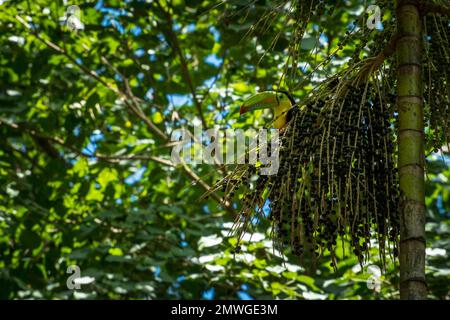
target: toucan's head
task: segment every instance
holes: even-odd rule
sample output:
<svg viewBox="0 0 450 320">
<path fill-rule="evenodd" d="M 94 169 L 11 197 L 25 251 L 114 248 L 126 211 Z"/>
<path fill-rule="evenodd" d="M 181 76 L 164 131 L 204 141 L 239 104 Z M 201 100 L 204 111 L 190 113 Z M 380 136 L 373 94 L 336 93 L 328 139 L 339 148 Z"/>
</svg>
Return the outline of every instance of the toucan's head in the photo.
<svg viewBox="0 0 450 320">
<path fill-rule="evenodd" d="M 274 127 L 278 129 L 283 128 L 287 121 L 286 116 L 287 111 L 295 104 L 295 102 L 291 95 L 285 91 L 279 90 L 277 91 L 267 91 L 255 94 L 248 99 L 241 105 L 240 110 L 241 115 L 247 112 L 252 111 L 270 108 L 274 111 Z"/>
</svg>

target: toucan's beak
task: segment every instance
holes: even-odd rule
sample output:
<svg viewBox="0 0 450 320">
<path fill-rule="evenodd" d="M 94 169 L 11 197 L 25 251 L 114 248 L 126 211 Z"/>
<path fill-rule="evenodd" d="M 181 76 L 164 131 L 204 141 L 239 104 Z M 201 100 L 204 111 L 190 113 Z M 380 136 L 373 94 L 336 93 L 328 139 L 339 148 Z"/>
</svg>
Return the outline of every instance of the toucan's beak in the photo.
<svg viewBox="0 0 450 320">
<path fill-rule="evenodd" d="M 242 104 L 240 108 L 240 115 L 241 115 L 249 111 L 259 110 L 260 109 L 273 108 L 278 104 L 277 97 L 275 92 L 261 92 L 251 97 Z"/>
</svg>

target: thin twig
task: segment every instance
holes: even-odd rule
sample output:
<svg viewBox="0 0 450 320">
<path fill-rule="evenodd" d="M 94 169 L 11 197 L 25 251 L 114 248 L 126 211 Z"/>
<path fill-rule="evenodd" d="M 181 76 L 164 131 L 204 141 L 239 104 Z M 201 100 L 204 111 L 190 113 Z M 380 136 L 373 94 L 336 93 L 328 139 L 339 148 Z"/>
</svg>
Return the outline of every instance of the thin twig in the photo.
<svg viewBox="0 0 450 320">
<path fill-rule="evenodd" d="M 171 14 L 162 7 L 158 0 L 156 3 L 159 8 L 164 15 L 169 25 L 166 29 L 165 27 L 163 32 L 169 40 L 169 43 L 172 47 L 175 52 L 178 56 L 180 61 L 182 74 L 185 81 L 186 81 L 189 88 L 190 89 L 194 104 L 196 108 L 201 121 L 204 128 L 208 129 L 207 123 L 202 110 L 202 106 L 197 96 L 191 76 L 188 68 L 187 63 L 179 42 L 178 38 L 176 34 L 172 29 L 173 20 Z"/>
</svg>

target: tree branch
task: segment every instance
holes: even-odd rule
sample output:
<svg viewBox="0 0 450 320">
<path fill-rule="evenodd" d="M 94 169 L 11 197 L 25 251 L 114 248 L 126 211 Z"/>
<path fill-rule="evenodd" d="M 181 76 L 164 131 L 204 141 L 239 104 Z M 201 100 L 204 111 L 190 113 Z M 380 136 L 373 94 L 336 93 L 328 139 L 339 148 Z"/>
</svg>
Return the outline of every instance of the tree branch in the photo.
<svg viewBox="0 0 450 320">
<path fill-rule="evenodd" d="M 0 119 L 0 125 L 5 125 L 13 129 L 25 132 L 30 135 L 33 139 L 37 138 L 41 140 L 46 140 L 47 142 L 51 142 L 58 145 L 63 148 L 69 150 L 79 156 L 86 158 L 94 158 L 111 163 L 116 163 L 121 160 L 150 160 L 167 166 L 176 168 L 178 166 L 169 160 L 154 156 L 128 155 L 129 156 L 113 155 L 106 155 L 95 153 L 92 155 L 86 154 L 74 147 L 66 144 L 62 138 L 47 136 L 33 129 L 16 123 L 12 123 Z M 193 182 L 197 183 L 206 191 L 210 191 L 212 188 L 193 171 L 185 162 L 180 164 L 184 172 Z M 225 210 L 235 215 L 236 213 L 229 202 L 212 191 L 211 197 L 224 207 Z"/>
<path fill-rule="evenodd" d="M 65 50 L 54 43 L 41 37 L 38 33 L 33 30 L 24 19 L 19 16 L 16 16 L 16 19 L 36 36 L 36 38 L 46 45 L 64 56 L 71 61 L 86 74 L 94 79 L 116 94 L 124 100 L 126 105 L 130 108 L 135 115 L 145 122 L 145 123 L 150 130 L 161 138 L 167 141 L 168 137 L 148 118 L 145 115 L 136 102 L 137 98 L 133 95 L 128 93 L 125 93 L 120 90 L 104 80 L 95 72 L 76 62 L 76 59 L 69 55 Z M 126 101 L 130 99 L 133 100 L 133 107 Z"/>
<path fill-rule="evenodd" d="M 207 123 L 203 114 L 202 107 L 200 102 L 197 96 L 190 73 L 188 68 L 187 63 L 179 42 L 178 38 L 176 34 L 172 29 L 173 22 L 171 14 L 162 7 L 158 0 L 155 2 L 165 17 L 168 23 L 168 27 L 164 28 L 164 32 L 169 41 L 169 43 L 175 52 L 178 56 L 180 61 L 182 74 L 184 79 L 187 83 L 192 95 L 193 101 L 204 128 L 206 129 L 208 128 Z"/>
</svg>

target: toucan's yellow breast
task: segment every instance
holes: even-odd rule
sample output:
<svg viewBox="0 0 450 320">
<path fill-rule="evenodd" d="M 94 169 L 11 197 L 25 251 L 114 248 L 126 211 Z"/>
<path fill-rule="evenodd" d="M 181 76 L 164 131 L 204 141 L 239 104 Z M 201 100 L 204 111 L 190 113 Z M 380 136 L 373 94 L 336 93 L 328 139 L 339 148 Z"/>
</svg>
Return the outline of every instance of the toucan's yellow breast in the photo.
<svg viewBox="0 0 450 320">
<path fill-rule="evenodd" d="M 273 125 L 276 129 L 280 129 L 284 127 L 286 124 L 287 113 L 289 109 L 290 109 L 292 105 L 291 105 L 290 101 L 281 101 L 279 105 L 277 105 L 274 109 L 274 118 L 275 120 Z"/>
</svg>

